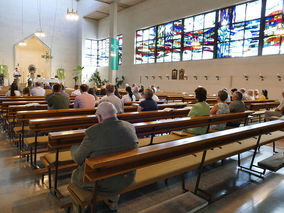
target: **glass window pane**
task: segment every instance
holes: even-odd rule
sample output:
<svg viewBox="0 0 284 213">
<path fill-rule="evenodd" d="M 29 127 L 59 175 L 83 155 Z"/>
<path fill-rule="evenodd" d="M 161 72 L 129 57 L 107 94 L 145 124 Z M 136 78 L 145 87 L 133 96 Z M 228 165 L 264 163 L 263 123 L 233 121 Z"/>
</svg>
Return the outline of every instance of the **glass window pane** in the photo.
<svg viewBox="0 0 284 213">
<path fill-rule="evenodd" d="M 193 34 L 191 33 L 185 33 L 184 36 L 184 47 L 186 47 L 191 46 L 191 42 L 193 38 Z"/>
<path fill-rule="evenodd" d="M 149 28 L 149 39 L 155 39 L 156 37 L 156 27 L 153 27 Z"/>
<path fill-rule="evenodd" d="M 245 38 L 245 39 L 259 37 L 260 27 L 260 19 L 252 21 L 250 21 L 246 23 Z"/>
<path fill-rule="evenodd" d="M 158 28 L 158 37 L 164 37 L 165 29 L 164 25 L 159 25 Z"/>
<path fill-rule="evenodd" d="M 155 58 L 157 58 L 156 62 L 159 63 L 164 61 L 164 51 L 162 50 L 157 50 L 157 57 Z"/>
<path fill-rule="evenodd" d="M 181 38 L 179 39 L 173 40 L 173 48 L 180 48 L 181 46 Z"/>
<path fill-rule="evenodd" d="M 212 29 L 205 29 L 204 32 L 204 42 L 210 43 L 214 43 L 215 32 L 215 28 L 210 28 Z"/>
<path fill-rule="evenodd" d="M 165 24 L 165 36 L 168 37 L 166 36 L 171 36 L 173 33 L 173 22 L 172 22 Z"/>
<path fill-rule="evenodd" d="M 173 49 L 172 54 L 172 61 L 180 61 L 181 59 L 181 54 L 180 56 L 181 50 L 179 49 Z"/>
<path fill-rule="evenodd" d="M 231 34 L 231 40 L 237 40 L 244 39 L 244 23 L 237 23 L 239 24 L 234 24 L 232 25 Z"/>
<path fill-rule="evenodd" d="M 258 0 L 253 2 L 247 3 L 246 17 L 246 20 L 251 20 L 260 18 L 261 14 L 261 0 Z"/>
<path fill-rule="evenodd" d="M 140 31 L 137 31 L 136 36 L 136 41 L 142 41 L 143 39 L 143 33 L 142 35 L 143 31 L 142 30 L 138 30 Z"/>
<path fill-rule="evenodd" d="M 281 46 L 281 48 L 280 53 L 283 54 L 284 54 L 284 39 L 282 35 Z"/>
<path fill-rule="evenodd" d="M 258 39 L 247 39 L 249 40 L 245 40 L 244 45 L 244 51 L 243 56 L 256 56 L 258 55 L 258 51 L 259 41 Z"/>
<path fill-rule="evenodd" d="M 171 39 L 167 39 L 166 37 L 165 42 L 165 50 L 167 50 L 172 49 L 173 41 Z"/>
<path fill-rule="evenodd" d="M 149 39 L 149 31 L 150 30 L 146 29 L 144 30 L 143 31 L 143 41 L 145 41 Z"/>
<path fill-rule="evenodd" d="M 137 64 L 141 64 L 142 60 L 142 55 L 143 47 L 143 43 L 141 42 L 137 42 L 136 51 L 136 62 Z"/>
<path fill-rule="evenodd" d="M 216 12 L 215 11 L 210 13 L 205 14 L 205 17 L 204 28 L 210 28 L 215 27 Z"/>
<path fill-rule="evenodd" d="M 266 5 L 265 17 L 266 16 L 270 16 L 278 14 L 282 14 L 283 6 L 283 0 L 267 0 Z"/>
<path fill-rule="evenodd" d="M 179 20 L 174 22 L 173 34 L 176 35 L 180 35 L 182 32 L 182 20 Z"/>
<path fill-rule="evenodd" d="M 198 46 L 200 47 L 193 47 L 192 50 L 192 60 L 198 60 L 202 59 L 202 46 Z"/>
<path fill-rule="evenodd" d="M 222 27 L 223 26 L 227 25 L 231 23 L 230 18 L 231 11 L 230 8 L 227 8 L 219 10 L 219 23 Z"/>
<path fill-rule="evenodd" d="M 274 16 L 265 18 L 265 26 L 264 35 L 266 36 L 275 35 L 275 33 L 277 29 L 281 24 L 282 20 L 282 16 L 281 15 L 278 15 Z"/>
<path fill-rule="evenodd" d="M 244 41 L 242 40 L 240 41 L 234 41 L 230 43 L 230 56 L 233 57 L 241 57 L 243 54 L 243 45 Z"/>
<path fill-rule="evenodd" d="M 157 48 L 161 48 L 160 49 L 162 48 L 163 50 L 164 46 L 164 38 L 161 38 L 157 40 Z"/>
<path fill-rule="evenodd" d="M 188 32 L 193 31 L 193 19 L 191 16 L 190 18 L 186 18 L 184 21 L 184 32 Z"/>
<path fill-rule="evenodd" d="M 205 45 L 204 47 L 203 45 L 203 59 L 213 59 L 213 51 L 214 47 L 213 46 L 209 46 Z"/>
<path fill-rule="evenodd" d="M 198 30 L 203 29 L 204 23 L 204 15 L 197 15 L 199 16 L 195 16 L 194 19 L 194 30 Z"/>
<path fill-rule="evenodd" d="M 150 40 L 149 43 L 149 61 L 147 62 L 151 63 L 154 63 L 155 61 L 155 40 Z"/>
<path fill-rule="evenodd" d="M 229 43 L 219 43 L 218 46 L 217 57 L 220 58 L 224 58 L 229 57 Z"/>
<path fill-rule="evenodd" d="M 232 22 L 234 23 L 238 22 L 242 22 L 245 21 L 246 4 L 240 4 L 242 5 L 238 5 L 233 8 L 233 18 Z"/>
<path fill-rule="evenodd" d="M 279 50 L 280 42 L 280 36 L 273 36 L 265 38 L 264 38 L 263 55 L 279 54 L 280 48 Z"/>
<path fill-rule="evenodd" d="M 172 60 L 172 54 L 171 50 L 165 50 L 164 58 L 164 62 L 171 62 Z"/>
<path fill-rule="evenodd" d="M 218 42 L 225 42 L 229 41 L 230 35 L 230 29 L 229 25 L 227 25 L 220 27 L 218 30 Z"/>
<path fill-rule="evenodd" d="M 189 60 L 193 59 L 192 58 L 192 53 L 191 48 L 187 47 L 189 48 L 184 48 L 183 55 L 183 59 L 184 61 Z"/>
</svg>

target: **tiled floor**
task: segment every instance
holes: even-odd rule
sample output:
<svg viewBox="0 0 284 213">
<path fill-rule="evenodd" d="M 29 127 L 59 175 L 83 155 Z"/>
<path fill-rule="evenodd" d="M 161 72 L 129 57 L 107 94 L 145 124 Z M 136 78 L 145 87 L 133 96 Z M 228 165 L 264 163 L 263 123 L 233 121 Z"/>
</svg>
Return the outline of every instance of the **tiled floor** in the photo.
<svg viewBox="0 0 284 213">
<path fill-rule="evenodd" d="M 222 167 L 219 163 L 206 167 L 201 180 L 201 188 L 205 190 L 212 195 L 212 200 L 208 206 L 198 212 L 243 212 L 247 213 L 254 212 L 267 212 L 280 213 L 284 212 L 284 169 L 280 170 L 276 173 L 269 173 L 265 179 L 260 179 L 237 170 L 237 159 L 234 157 L 226 160 Z M 5 138 L 4 134 L 0 134 L 0 213 L 21 212 L 41 212 L 46 213 L 65 212 L 57 207 L 57 200 L 50 194 L 46 184 L 41 185 L 40 177 L 36 177 L 32 170 L 24 159 L 20 159 L 17 155 L 17 148 L 11 145 L 9 141 Z M 119 213 L 138 212 L 149 207 L 178 195 L 182 193 L 180 178 L 176 177 L 169 180 L 168 186 L 165 186 L 164 182 L 160 182 L 126 194 L 122 195 L 119 204 Z M 186 185 L 188 189 L 193 190 L 196 178 L 196 171 L 188 172 Z M 270 156 L 272 148 L 268 146 L 261 148 L 261 154 L 258 154 L 257 160 Z M 66 185 L 71 179 L 67 177 L 59 179 L 60 189 L 67 196 Z M 253 152 L 248 152 L 242 155 L 243 163 L 248 163 Z M 99 212 L 108 212 L 101 202 L 98 206 Z M 44 182 L 47 183 L 47 178 Z"/>
</svg>

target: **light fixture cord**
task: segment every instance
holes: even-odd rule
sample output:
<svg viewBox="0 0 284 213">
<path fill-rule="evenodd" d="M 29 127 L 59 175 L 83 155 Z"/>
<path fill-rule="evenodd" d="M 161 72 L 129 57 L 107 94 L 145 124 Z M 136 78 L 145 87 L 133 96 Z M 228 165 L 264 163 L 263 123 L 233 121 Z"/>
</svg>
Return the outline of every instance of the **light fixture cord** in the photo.
<svg viewBox="0 0 284 213">
<path fill-rule="evenodd" d="M 41 0 L 37 0 L 38 13 L 39 19 L 40 30 L 42 31 L 41 18 Z"/>
<path fill-rule="evenodd" d="M 51 50 L 52 50 L 54 39 L 56 24 L 57 13 L 58 5 L 58 0 L 56 0 L 56 5 L 54 17 L 53 27 L 52 34 L 51 46 Z"/>
<path fill-rule="evenodd" d="M 22 17 L 22 39 L 23 37 L 23 33 L 24 35 L 23 31 L 23 27 L 24 23 L 23 20 L 24 16 L 23 15 L 23 0 L 22 1 L 22 12 L 21 10 L 22 14 L 21 13 Z"/>
</svg>

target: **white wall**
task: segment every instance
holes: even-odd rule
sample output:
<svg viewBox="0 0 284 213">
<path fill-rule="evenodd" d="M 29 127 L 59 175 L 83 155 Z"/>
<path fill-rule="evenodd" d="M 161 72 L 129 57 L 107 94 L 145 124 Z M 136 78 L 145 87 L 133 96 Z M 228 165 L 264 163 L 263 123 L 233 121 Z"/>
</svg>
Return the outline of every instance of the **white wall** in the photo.
<svg viewBox="0 0 284 213">
<path fill-rule="evenodd" d="M 267 56 L 243 58 L 221 59 L 180 62 L 137 65 L 134 64 L 135 42 L 135 34 L 137 29 L 143 28 L 173 20 L 236 4 L 245 1 L 239 0 L 172 0 L 148 0 L 140 4 L 122 11 L 118 15 L 118 34 L 123 33 L 123 61 L 118 75 L 125 75 L 127 83 L 139 83 L 141 78 L 141 83 L 147 86 L 154 84 L 160 86 L 162 90 L 171 91 L 191 91 L 199 85 L 205 86 L 211 94 L 216 93 L 218 89 L 225 87 L 229 88 L 236 87 L 256 88 L 261 89 L 265 88 L 269 90 L 269 94 L 271 98 L 280 98 L 284 80 L 279 82 L 276 77 L 276 73 L 281 73 L 283 78 L 284 55 Z M 171 70 L 175 68 L 179 69 L 183 68 L 190 79 L 184 81 L 172 80 L 167 80 L 164 76 L 161 81 L 157 76 L 171 75 Z M 107 18 L 100 21 L 98 27 L 98 38 L 103 38 L 108 37 L 109 31 L 109 20 Z M 248 74 L 249 80 L 245 81 L 242 74 Z M 264 81 L 259 80 L 259 73 L 265 77 Z M 157 77 L 153 80 L 151 76 L 148 81 L 145 77 L 153 75 Z M 216 75 L 220 75 L 220 80 L 216 81 Z M 194 74 L 198 76 L 198 80 L 193 79 Z M 208 80 L 202 77 L 208 75 Z M 103 72 L 108 72 L 105 68 Z"/>
<path fill-rule="evenodd" d="M 52 54 L 53 58 L 51 62 L 51 77 L 55 76 L 57 68 L 61 66 L 65 68 L 66 76 L 65 83 L 68 87 L 73 86 L 72 71 L 79 64 L 78 47 L 78 23 L 74 22 L 69 22 L 65 19 L 66 9 L 68 7 L 72 7 L 70 1 L 62 0 L 57 0 L 58 4 L 56 15 L 55 29 L 53 34 L 53 25 L 55 16 L 56 4 L 56 0 L 51 0 L 45 1 L 41 0 L 42 7 L 42 30 L 46 33 L 46 37 L 42 39 L 48 46 L 52 48 Z M 0 1 L 0 26 L 1 30 L 0 39 L 0 63 L 8 65 L 10 83 L 11 83 L 14 66 L 14 45 L 23 39 L 29 36 L 39 29 L 38 17 L 37 0 L 24 0 L 24 36 L 21 35 L 21 0 L 10 0 L 8 1 Z M 7 78 L 4 84 L 8 84 Z"/>
</svg>

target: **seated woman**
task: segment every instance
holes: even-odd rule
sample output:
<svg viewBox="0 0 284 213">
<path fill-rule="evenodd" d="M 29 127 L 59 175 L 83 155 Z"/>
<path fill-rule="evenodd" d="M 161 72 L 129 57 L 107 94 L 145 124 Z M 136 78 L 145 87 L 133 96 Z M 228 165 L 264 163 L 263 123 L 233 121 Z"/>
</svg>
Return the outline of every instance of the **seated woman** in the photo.
<svg viewBox="0 0 284 213">
<path fill-rule="evenodd" d="M 14 81 L 11 85 L 10 89 L 9 90 L 5 95 L 6 96 L 21 96 L 21 94 L 19 90 L 18 91 L 18 87 L 16 83 Z"/>
<path fill-rule="evenodd" d="M 144 95 L 145 100 L 141 101 L 141 102 L 138 107 L 138 112 L 145 111 L 149 111 L 158 110 L 157 102 L 152 99 L 153 95 L 153 93 L 152 89 L 145 89 L 143 97 Z"/>
<path fill-rule="evenodd" d="M 262 89 L 262 93 L 259 99 L 260 100 L 267 100 L 268 98 L 268 92 L 265 88 L 263 91 Z"/>
<path fill-rule="evenodd" d="M 211 110 L 210 113 L 211 115 L 218 114 L 223 114 L 230 113 L 229 105 L 226 103 L 225 102 L 228 96 L 227 92 L 223 90 L 220 90 L 218 93 L 217 102 Z M 221 130 L 225 129 L 226 125 L 226 123 L 222 123 L 220 124 L 213 125 L 212 124 L 211 129 L 216 130 Z"/>
<path fill-rule="evenodd" d="M 138 99 L 138 100 L 142 98 L 141 94 L 139 93 L 138 88 L 136 85 L 133 89 L 133 93 L 136 99 Z"/>
<path fill-rule="evenodd" d="M 190 117 L 204 116 L 208 116 L 210 113 L 210 108 L 207 102 L 206 101 L 207 97 L 207 93 L 206 89 L 202 87 L 198 87 L 195 91 L 195 96 L 198 101 L 199 102 L 193 105 L 191 110 L 188 115 Z M 196 134 L 198 135 L 205 134 L 207 130 L 207 126 L 203 127 L 200 127 L 190 128 L 183 130 L 185 131 L 192 134 Z"/>
<path fill-rule="evenodd" d="M 256 89 L 254 91 L 254 96 L 255 100 L 259 100 L 260 96 L 259 98 L 259 91 L 260 90 Z"/>
<path fill-rule="evenodd" d="M 248 93 L 248 100 L 255 100 L 254 93 L 254 91 L 250 89 L 250 91 L 249 89 L 247 95 Z"/>
<path fill-rule="evenodd" d="M 23 96 L 32 96 L 30 95 L 30 91 L 29 87 L 25 87 L 23 90 Z"/>
<path fill-rule="evenodd" d="M 125 88 L 127 89 L 126 90 L 127 94 L 122 97 L 122 101 L 123 103 L 136 101 L 136 99 L 134 95 L 130 86 L 129 86 Z"/>
</svg>

